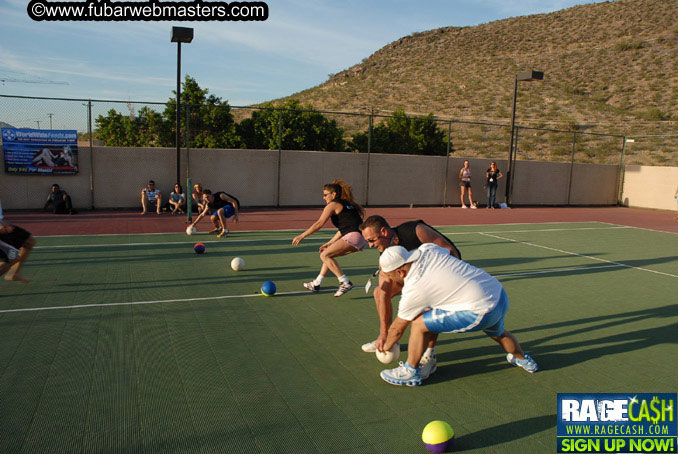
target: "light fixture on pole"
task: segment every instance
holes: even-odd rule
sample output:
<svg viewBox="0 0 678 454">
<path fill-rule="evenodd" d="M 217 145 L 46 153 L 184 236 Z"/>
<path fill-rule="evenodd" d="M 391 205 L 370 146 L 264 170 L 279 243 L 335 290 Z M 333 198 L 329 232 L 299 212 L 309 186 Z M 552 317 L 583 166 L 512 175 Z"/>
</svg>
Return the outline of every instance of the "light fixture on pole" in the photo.
<svg viewBox="0 0 678 454">
<path fill-rule="evenodd" d="M 515 124 L 516 106 L 518 82 L 523 81 L 543 80 L 544 76 L 544 73 L 539 71 L 522 71 L 517 73 L 515 77 L 512 110 L 510 138 L 510 143 L 508 155 L 508 167 L 506 179 L 506 191 L 505 196 L 506 204 L 510 206 L 511 200 L 514 159 L 514 142 Z"/>
<path fill-rule="evenodd" d="M 177 155 L 176 158 L 177 162 L 176 167 L 176 171 L 177 175 L 176 182 L 180 182 L 180 113 L 181 77 L 181 43 L 191 43 L 193 39 L 194 29 L 185 27 L 172 27 L 171 38 L 171 42 L 176 42 L 178 46 L 177 49 L 177 79 L 176 102 L 176 151 Z"/>
</svg>

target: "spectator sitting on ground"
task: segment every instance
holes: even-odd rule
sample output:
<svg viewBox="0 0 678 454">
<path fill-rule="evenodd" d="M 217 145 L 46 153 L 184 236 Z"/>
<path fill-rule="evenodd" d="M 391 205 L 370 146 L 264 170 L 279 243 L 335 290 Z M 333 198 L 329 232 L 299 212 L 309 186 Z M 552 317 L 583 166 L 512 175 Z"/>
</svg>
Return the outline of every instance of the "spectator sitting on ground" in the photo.
<svg viewBox="0 0 678 454">
<path fill-rule="evenodd" d="M 155 206 L 156 212 L 159 216 L 161 214 L 162 200 L 162 195 L 159 189 L 156 189 L 154 180 L 149 180 L 146 188 L 142 189 L 141 193 L 141 197 L 142 209 L 141 215 L 145 215 L 148 210 L 154 206 Z"/>
<path fill-rule="evenodd" d="M 78 214 L 72 207 L 72 202 L 70 196 L 66 192 L 61 190 L 58 184 L 53 184 L 43 209 L 48 209 L 49 205 L 53 205 L 53 212 L 56 214 Z"/>
<path fill-rule="evenodd" d="M 185 213 L 186 207 L 186 201 L 182 186 L 178 183 L 174 184 L 174 189 L 171 193 L 168 202 L 168 207 L 171 211 L 171 215 L 177 214 L 181 214 Z"/>
<path fill-rule="evenodd" d="M 203 198 L 204 191 L 202 186 L 200 183 L 196 183 L 193 187 L 192 197 L 193 201 L 192 211 L 195 212 L 202 213 L 206 205 L 204 201 L 204 196 Z"/>
</svg>

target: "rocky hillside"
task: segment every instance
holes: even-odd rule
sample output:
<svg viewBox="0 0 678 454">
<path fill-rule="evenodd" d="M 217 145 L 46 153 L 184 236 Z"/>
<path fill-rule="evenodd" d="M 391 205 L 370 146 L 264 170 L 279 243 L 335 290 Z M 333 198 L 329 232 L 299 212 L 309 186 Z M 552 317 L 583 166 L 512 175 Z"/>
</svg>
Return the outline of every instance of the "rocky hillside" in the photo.
<svg viewBox="0 0 678 454">
<path fill-rule="evenodd" d="M 367 112 L 372 109 L 383 114 L 398 109 L 414 114 L 432 113 L 439 118 L 509 124 L 515 72 L 531 69 L 543 71 L 546 77 L 540 82 L 520 82 L 516 123 L 522 126 L 617 134 L 635 137 L 635 143 L 628 147 L 627 162 L 678 165 L 678 137 L 664 136 L 678 133 L 678 0 L 621 0 L 578 6 L 549 14 L 511 18 L 471 27 L 449 27 L 413 34 L 389 44 L 354 66 L 333 75 L 323 84 L 290 96 L 319 109 Z M 540 152 L 536 155 L 550 155 L 558 147 L 562 156 L 567 155 L 572 136 L 564 135 L 528 145 Z M 486 129 L 467 133 L 490 137 L 499 145 L 505 143 L 504 134 Z M 620 138 L 610 138 L 609 143 L 620 149 Z M 461 147 L 469 154 L 483 145 Z M 648 135 L 665 135 L 661 137 L 637 137 Z"/>
</svg>

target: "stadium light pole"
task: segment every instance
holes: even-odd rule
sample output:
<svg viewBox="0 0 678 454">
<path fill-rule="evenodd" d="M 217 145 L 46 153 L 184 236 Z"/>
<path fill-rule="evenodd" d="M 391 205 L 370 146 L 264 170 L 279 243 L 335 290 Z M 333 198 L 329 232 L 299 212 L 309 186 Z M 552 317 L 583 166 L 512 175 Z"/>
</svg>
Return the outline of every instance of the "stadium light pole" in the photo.
<svg viewBox="0 0 678 454">
<path fill-rule="evenodd" d="M 177 79 L 176 102 L 176 161 L 177 159 L 176 168 L 177 175 L 176 182 L 179 183 L 180 181 L 180 113 L 181 77 L 181 43 L 191 43 L 193 39 L 194 29 L 186 27 L 172 27 L 171 38 L 171 42 L 177 42 Z"/>
<path fill-rule="evenodd" d="M 508 154 L 508 167 L 506 179 L 506 187 L 505 200 L 507 205 L 510 206 L 511 201 L 512 183 L 514 160 L 514 140 L 515 126 L 516 106 L 518 83 L 520 81 L 544 80 L 544 73 L 539 71 L 521 71 L 516 74 L 514 84 L 514 88 L 511 123 L 510 140 L 510 144 Z"/>
</svg>

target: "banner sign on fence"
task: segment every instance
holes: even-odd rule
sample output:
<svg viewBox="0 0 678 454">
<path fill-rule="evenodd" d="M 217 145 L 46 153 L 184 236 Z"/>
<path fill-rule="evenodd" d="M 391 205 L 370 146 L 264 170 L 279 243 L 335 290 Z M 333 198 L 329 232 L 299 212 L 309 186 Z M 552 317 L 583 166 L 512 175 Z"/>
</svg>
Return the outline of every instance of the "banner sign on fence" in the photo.
<svg viewBox="0 0 678 454">
<path fill-rule="evenodd" d="M 1 132 L 6 173 L 19 174 L 69 175 L 78 174 L 78 163 L 77 130 L 49 130 L 6 128 L 2 128 Z"/>
<path fill-rule="evenodd" d="M 557 414 L 557 452 L 602 453 L 678 453 L 678 399 L 676 393 L 653 393 L 619 394 L 615 393 L 575 394 L 558 393 Z"/>
</svg>

